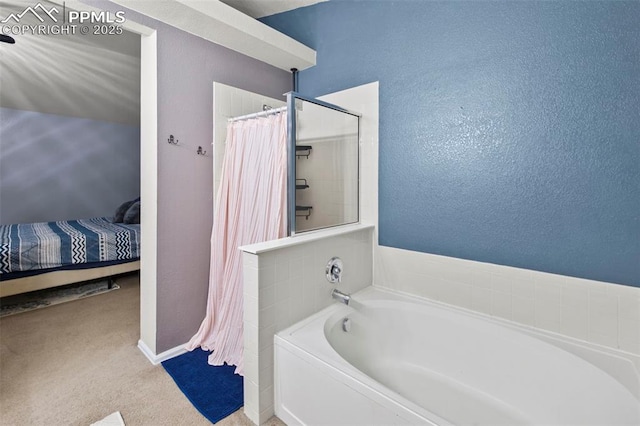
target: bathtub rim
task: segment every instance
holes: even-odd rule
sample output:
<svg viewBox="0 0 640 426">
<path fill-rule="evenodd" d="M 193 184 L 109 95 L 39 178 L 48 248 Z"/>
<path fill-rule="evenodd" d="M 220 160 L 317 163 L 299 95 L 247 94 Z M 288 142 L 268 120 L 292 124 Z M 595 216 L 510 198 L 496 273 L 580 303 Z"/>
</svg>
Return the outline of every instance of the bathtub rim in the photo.
<svg viewBox="0 0 640 426">
<path fill-rule="evenodd" d="M 361 301 L 389 300 L 429 306 L 439 309 L 451 310 L 458 314 L 485 321 L 513 330 L 555 346 L 560 349 L 571 353 L 605 372 L 620 383 L 640 402 L 640 357 L 634 354 L 533 327 L 441 302 L 377 286 L 368 286 L 352 295 L 352 304 Z M 343 368 L 352 376 L 377 392 L 376 385 L 382 385 L 362 372 L 339 355 L 326 339 L 313 345 L 299 346 L 291 342 L 298 339 L 293 335 L 310 324 L 322 322 L 316 325 L 324 333 L 326 321 L 350 313 L 352 308 L 341 304 L 336 303 L 276 333 L 275 340 L 282 340 L 301 350 L 318 361 L 331 366 L 339 365 L 334 368 Z M 403 405 L 407 399 L 385 387 L 393 393 L 394 399 L 400 398 Z M 410 402 L 410 409 L 418 408 L 417 412 L 427 411 Z M 629 366 L 636 375 L 629 378 Z"/>
</svg>

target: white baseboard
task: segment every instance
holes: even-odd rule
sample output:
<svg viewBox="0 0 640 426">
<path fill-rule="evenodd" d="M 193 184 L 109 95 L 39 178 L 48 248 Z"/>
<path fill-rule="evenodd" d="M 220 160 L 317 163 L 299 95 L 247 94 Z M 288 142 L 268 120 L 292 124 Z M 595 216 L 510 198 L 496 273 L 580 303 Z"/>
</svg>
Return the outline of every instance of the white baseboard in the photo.
<svg viewBox="0 0 640 426">
<path fill-rule="evenodd" d="M 161 353 L 157 355 L 153 353 L 149 347 L 140 339 L 137 346 L 141 351 L 153 365 L 157 365 L 167 360 L 175 357 L 187 352 L 185 348 L 186 343 L 175 347 Z"/>
</svg>

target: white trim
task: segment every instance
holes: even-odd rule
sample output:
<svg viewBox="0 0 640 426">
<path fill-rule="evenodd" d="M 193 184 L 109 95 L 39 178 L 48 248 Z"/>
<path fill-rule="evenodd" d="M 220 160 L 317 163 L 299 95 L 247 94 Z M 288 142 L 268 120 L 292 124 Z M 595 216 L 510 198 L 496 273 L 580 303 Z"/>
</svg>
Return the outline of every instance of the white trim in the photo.
<svg viewBox="0 0 640 426">
<path fill-rule="evenodd" d="M 287 71 L 293 68 L 303 70 L 316 64 L 316 54 L 314 50 L 218 0 L 167 0 L 159 2 L 155 0 L 112 0 L 113 3 L 120 5 L 232 50 Z"/>
<path fill-rule="evenodd" d="M 151 350 L 142 340 L 139 340 L 137 345 L 140 350 L 153 365 L 158 365 L 167 360 L 178 356 L 183 354 L 187 352 L 186 348 L 185 350 L 186 343 L 173 348 L 156 355 Z"/>
<path fill-rule="evenodd" d="M 141 198 L 145 201 L 141 210 L 141 247 L 145 247 L 141 251 L 140 300 L 140 337 L 155 353 L 157 336 L 157 210 L 158 188 L 158 154 L 157 133 L 158 129 L 157 116 L 157 35 L 154 30 L 150 35 L 141 35 L 141 112 L 140 116 L 141 124 L 140 134 L 141 164 Z"/>
</svg>

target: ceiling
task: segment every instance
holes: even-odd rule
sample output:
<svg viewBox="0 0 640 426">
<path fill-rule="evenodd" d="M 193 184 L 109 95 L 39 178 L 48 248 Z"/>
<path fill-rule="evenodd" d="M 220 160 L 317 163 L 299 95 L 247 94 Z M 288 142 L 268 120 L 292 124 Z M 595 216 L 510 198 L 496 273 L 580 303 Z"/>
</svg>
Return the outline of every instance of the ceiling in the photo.
<svg viewBox="0 0 640 426">
<path fill-rule="evenodd" d="M 328 0 L 220 0 L 224 3 L 254 18 L 259 18 L 314 4 Z"/>
<path fill-rule="evenodd" d="M 120 36 L 62 35 L 40 35 L 26 34 L 14 36 L 17 44 L 0 43 L 0 107 L 79 117 L 135 125 L 139 124 L 140 39 L 138 35 L 125 31 Z M 327 0 L 220 0 L 228 5 L 254 18 L 266 16 L 321 2 Z M 0 21 L 11 13 L 18 14 L 37 3 L 32 0 L 0 0 Z M 25 14 L 19 23 L 35 25 L 40 24 L 32 14 Z M 48 9 L 55 5 L 46 0 L 39 0 Z"/>
<path fill-rule="evenodd" d="M 0 43 L 0 107 L 134 125 L 139 125 L 140 79 L 140 36 L 125 31 L 119 35 L 53 35 L 35 34 L 28 32 L 13 36 L 16 40 L 15 44 Z M 19 14 L 35 2 L 31 0 L 0 0 L 1 20 L 12 13 Z M 20 17 L 20 25 L 40 25 L 35 15 L 28 13 Z M 48 9 L 55 6 L 44 0 L 39 0 Z"/>
</svg>

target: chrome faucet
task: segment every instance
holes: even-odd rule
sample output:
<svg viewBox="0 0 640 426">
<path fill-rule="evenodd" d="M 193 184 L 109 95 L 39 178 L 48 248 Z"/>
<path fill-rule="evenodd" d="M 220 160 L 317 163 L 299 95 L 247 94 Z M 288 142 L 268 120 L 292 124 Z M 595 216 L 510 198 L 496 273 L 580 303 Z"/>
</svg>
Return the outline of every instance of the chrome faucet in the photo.
<svg viewBox="0 0 640 426">
<path fill-rule="evenodd" d="M 326 276 L 327 280 L 331 283 L 340 283 L 343 270 L 343 263 L 341 259 L 337 257 L 332 257 L 329 261 L 326 266 Z"/>
<path fill-rule="evenodd" d="M 341 281 L 343 269 L 343 263 L 341 259 L 337 257 L 332 257 L 329 261 L 326 266 L 326 279 L 331 283 L 340 283 Z M 349 305 L 350 299 L 350 295 L 342 292 L 337 289 L 333 289 L 331 294 L 333 299 L 345 304 L 345 305 Z"/>
<path fill-rule="evenodd" d="M 349 294 L 346 294 L 342 292 L 337 289 L 334 289 L 331 294 L 333 299 L 345 304 L 345 305 L 349 305 L 349 304 L 351 297 Z"/>
</svg>

